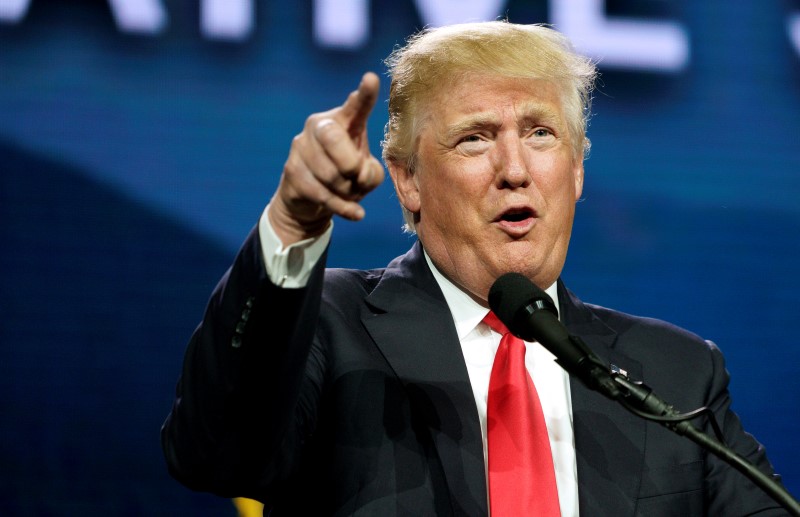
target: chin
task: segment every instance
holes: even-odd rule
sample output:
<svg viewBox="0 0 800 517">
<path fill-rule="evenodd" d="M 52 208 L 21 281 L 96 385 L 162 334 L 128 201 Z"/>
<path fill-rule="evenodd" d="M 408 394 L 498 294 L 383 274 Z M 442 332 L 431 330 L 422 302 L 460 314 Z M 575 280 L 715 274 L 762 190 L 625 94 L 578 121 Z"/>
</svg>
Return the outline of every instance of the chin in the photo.
<svg viewBox="0 0 800 517">
<path fill-rule="evenodd" d="M 551 269 L 544 270 L 539 267 L 527 267 L 523 264 L 518 264 L 514 267 L 510 267 L 506 272 L 513 272 L 521 274 L 530 280 L 535 284 L 542 289 L 546 289 L 552 285 L 558 278 L 558 273 L 553 273 Z"/>
</svg>

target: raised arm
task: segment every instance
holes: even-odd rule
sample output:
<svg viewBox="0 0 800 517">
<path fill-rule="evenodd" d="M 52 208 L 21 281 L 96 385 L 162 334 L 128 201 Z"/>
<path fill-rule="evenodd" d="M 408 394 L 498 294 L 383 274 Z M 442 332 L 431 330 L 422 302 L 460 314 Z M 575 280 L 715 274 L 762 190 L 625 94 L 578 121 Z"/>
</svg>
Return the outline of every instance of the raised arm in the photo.
<svg viewBox="0 0 800 517">
<path fill-rule="evenodd" d="M 294 138 L 279 186 L 269 206 L 269 219 L 275 231 L 285 246 L 307 238 L 320 235 L 329 225 L 333 214 L 352 220 L 361 220 L 365 212 L 358 202 L 384 180 L 383 166 L 369 151 L 365 125 L 378 97 L 379 79 L 374 73 L 365 73 L 357 90 L 351 93 L 342 105 L 326 112 L 312 115 L 307 119 L 303 132 Z"/>
<path fill-rule="evenodd" d="M 315 332 L 313 324 L 319 312 L 325 257 L 318 261 L 305 288 L 282 289 L 269 280 L 258 230 L 252 232 L 210 298 L 202 323 L 193 334 L 187 349 L 173 407 L 162 429 L 162 445 L 171 474 L 187 486 L 225 496 L 245 496 L 262 499 L 271 485 L 289 474 L 294 465 L 293 450 L 315 421 L 315 400 L 304 400 L 303 411 L 295 409 L 303 386 L 317 394 L 324 378 L 324 363 L 308 360 Z M 268 222 L 285 247 L 322 234 L 335 214 L 357 221 L 365 215 L 358 202 L 383 180 L 383 168 L 368 149 L 365 124 L 377 97 L 379 82 L 376 74 L 368 73 L 340 107 L 309 117 L 301 134 L 294 138 L 279 186 L 268 207 Z"/>
</svg>

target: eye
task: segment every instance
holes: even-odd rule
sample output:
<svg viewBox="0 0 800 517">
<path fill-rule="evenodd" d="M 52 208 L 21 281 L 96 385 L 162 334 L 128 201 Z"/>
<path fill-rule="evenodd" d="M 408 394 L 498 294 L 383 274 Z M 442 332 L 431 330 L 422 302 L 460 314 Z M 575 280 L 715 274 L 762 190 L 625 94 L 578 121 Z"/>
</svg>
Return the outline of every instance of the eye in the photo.
<svg viewBox="0 0 800 517">
<path fill-rule="evenodd" d="M 471 134 L 464 137 L 459 140 L 459 143 L 465 142 L 469 143 L 470 142 L 478 142 L 482 140 L 481 136 L 478 134 Z"/>
<path fill-rule="evenodd" d="M 488 148 L 489 142 L 486 135 L 479 133 L 471 133 L 459 138 L 454 148 L 460 153 L 466 155 L 475 155 L 480 154 Z"/>
<path fill-rule="evenodd" d="M 555 132 L 549 128 L 544 126 L 536 126 L 531 128 L 527 134 L 526 139 L 529 145 L 535 148 L 543 149 L 548 148 L 556 143 L 558 140 Z"/>
</svg>

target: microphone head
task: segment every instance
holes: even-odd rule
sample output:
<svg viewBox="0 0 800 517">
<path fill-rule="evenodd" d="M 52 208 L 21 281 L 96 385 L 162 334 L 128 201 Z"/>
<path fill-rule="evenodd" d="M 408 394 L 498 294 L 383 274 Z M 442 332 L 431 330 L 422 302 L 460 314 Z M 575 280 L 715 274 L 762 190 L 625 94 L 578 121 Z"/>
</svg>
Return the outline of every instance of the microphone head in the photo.
<svg viewBox="0 0 800 517">
<path fill-rule="evenodd" d="M 494 283 L 489 292 L 488 299 L 490 307 L 502 322 L 514 333 L 519 335 L 520 326 L 516 323 L 521 319 L 525 319 L 529 313 L 522 310 L 532 305 L 548 311 L 557 316 L 555 305 L 549 295 L 533 283 L 526 277 L 518 273 L 511 272 L 500 276 Z M 521 334 L 527 334 L 524 330 Z"/>
<path fill-rule="evenodd" d="M 492 310 L 513 334 L 527 341 L 536 341 L 554 355 L 558 364 L 568 372 L 576 376 L 592 389 L 596 389 L 613 398 L 619 397 L 619 392 L 607 371 L 603 372 L 602 363 L 580 339 L 570 335 L 565 326 L 559 322 L 556 308 L 551 298 L 542 290 L 522 275 L 515 273 L 507 273 L 498 278 L 492 286 L 489 293 L 489 303 Z"/>
</svg>

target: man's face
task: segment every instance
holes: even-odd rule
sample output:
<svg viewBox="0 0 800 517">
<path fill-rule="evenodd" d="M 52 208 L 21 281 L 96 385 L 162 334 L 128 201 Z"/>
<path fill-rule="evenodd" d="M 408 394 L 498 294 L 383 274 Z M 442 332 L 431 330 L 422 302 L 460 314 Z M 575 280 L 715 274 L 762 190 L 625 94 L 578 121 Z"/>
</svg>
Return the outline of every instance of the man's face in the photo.
<svg viewBox="0 0 800 517">
<path fill-rule="evenodd" d="M 557 279 L 565 262 L 576 202 L 581 194 L 583 178 L 582 156 L 574 157 L 558 91 L 555 84 L 541 80 L 498 77 L 472 73 L 439 93 L 427 107 L 427 119 L 418 135 L 417 158 L 413 173 L 395 163 L 389 166 L 402 204 L 417 215 L 417 232 L 421 242 L 435 264 L 449 279 L 482 300 L 486 300 L 489 289 L 496 278 L 509 271 L 520 272 L 544 289 Z"/>
</svg>

